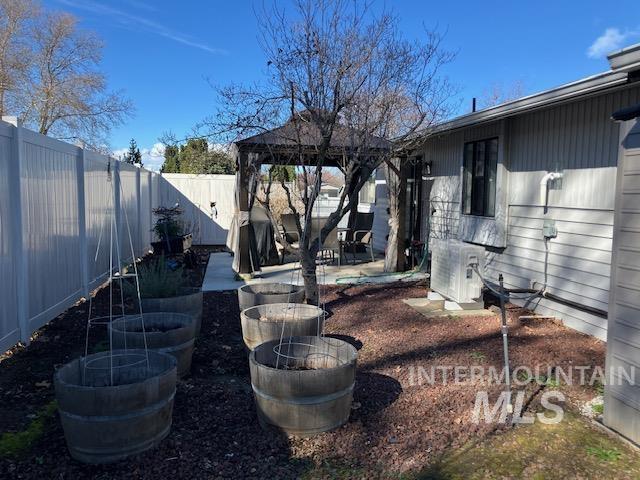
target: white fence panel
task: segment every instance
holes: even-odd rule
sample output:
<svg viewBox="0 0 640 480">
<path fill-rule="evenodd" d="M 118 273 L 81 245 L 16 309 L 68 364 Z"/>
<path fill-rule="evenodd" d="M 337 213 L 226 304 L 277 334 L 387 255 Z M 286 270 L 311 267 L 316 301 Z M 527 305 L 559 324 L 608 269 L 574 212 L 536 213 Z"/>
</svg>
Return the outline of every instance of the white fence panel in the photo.
<svg viewBox="0 0 640 480">
<path fill-rule="evenodd" d="M 90 288 L 94 288 L 104 280 L 108 272 L 109 266 L 109 245 L 111 226 L 111 212 L 114 199 L 113 180 L 108 182 L 108 165 L 112 172 L 115 168 L 113 164 L 109 165 L 106 157 L 94 152 L 86 152 L 84 159 L 85 211 L 85 217 L 88 273 Z"/>
<path fill-rule="evenodd" d="M 139 225 L 140 231 L 141 249 L 138 253 L 138 255 L 142 255 L 150 249 L 152 223 L 152 202 L 151 179 L 151 173 L 140 169 L 140 194 L 139 198 L 140 218 Z"/>
<path fill-rule="evenodd" d="M 13 245 L 12 237 L 15 211 L 12 206 L 11 190 L 10 186 L 11 170 L 13 139 L 13 129 L 7 125 L 0 123 L 0 276 L 2 288 L 0 288 L 0 353 L 20 340 L 20 327 L 18 319 L 16 281 L 16 250 Z"/>
<path fill-rule="evenodd" d="M 23 155 L 21 161 L 21 195 L 24 251 L 26 255 L 29 329 L 33 331 L 64 310 L 78 298 L 82 290 L 82 285 L 78 212 L 77 178 L 76 163 L 81 152 L 79 148 L 36 134 L 24 129 Z"/>
<path fill-rule="evenodd" d="M 158 177 L 159 205 L 170 207 L 178 203 L 184 210 L 183 219 L 188 230 L 192 231 L 194 244 L 207 245 L 224 245 L 233 215 L 235 175 L 202 175 L 180 174 L 164 174 Z M 215 202 L 215 208 L 211 208 L 211 202 Z"/>
<path fill-rule="evenodd" d="M 130 258 L 129 229 L 137 256 L 148 251 L 152 218 L 151 209 L 155 196 L 151 172 L 118 162 L 103 155 L 85 150 L 0 121 L 0 276 L 2 283 L 0 290 L 0 353 L 20 341 L 27 343 L 33 331 L 52 319 L 100 284 L 108 275 L 112 208 L 123 208 L 112 223 L 118 227 L 123 260 Z M 114 241 L 119 238 L 114 232 Z"/>
<path fill-rule="evenodd" d="M 120 248 L 120 256 L 123 262 L 131 259 L 131 247 L 129 238 L 132 239 L 135 254 L 138 255 L 142 252 L 142 248 L 140 240 L 140 224 L 138 216 L 138 200 L 139 196 L 138 181 L 138 168 L 134 166 L 120 162 L 119 164 L 120 194 L 120 209 L 121 213 L 118 228 L 121 241 Z"/>
</svg>

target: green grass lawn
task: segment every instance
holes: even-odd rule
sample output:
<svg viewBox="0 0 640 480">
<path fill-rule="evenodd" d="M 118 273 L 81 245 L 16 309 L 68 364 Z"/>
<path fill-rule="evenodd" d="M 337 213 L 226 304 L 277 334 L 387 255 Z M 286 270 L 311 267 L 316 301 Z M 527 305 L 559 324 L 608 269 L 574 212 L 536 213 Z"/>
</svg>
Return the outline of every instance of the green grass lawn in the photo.
<svg viewBox="0 0 640 480">
<path fill-rule="evenodd" d="M 640 454 L 622 442 L 593 427 L 587 420 L 567 412 L 562 422 L 554 425 L 545 425 L 539 422 L 529 425 L 518 426 L 505 433 L 494 436 L 484 442 L 449 453 L 437 464 L 419 474 L 415 478 L 424 480 L 431 479 L 436 480 L 521 478 L 538 480 L 575 478 L 588 479 L 640 479 Z"/>
<path fill-rule="evenodd" d="M 562 423 L 551 425 L 545 425 L 539 422 L 529 425 L 518 426 L 506 432 L 492 436 L 486 440 L 448 453 L 435 464 L 418 474 L 402 474 L 384 471 L 384 466 L 378 473 L 345 465 L 340 462 L 331 463 L 326 462 L 306 473 L 305 479 L 385 478 L 400 480 L 468 480 L 491 479 L 561 480 L 572 479 L 640 479 L 640 454 L 621 441 L 592 426 L 588 420 L 566 411 Z"/>
</svg>

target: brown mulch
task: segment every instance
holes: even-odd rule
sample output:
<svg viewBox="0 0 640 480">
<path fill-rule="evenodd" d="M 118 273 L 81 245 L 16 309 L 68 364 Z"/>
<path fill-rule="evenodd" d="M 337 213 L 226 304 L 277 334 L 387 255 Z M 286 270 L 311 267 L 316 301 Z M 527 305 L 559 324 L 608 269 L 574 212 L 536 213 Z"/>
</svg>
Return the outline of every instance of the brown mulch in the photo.
<svg viewBox="0 0 640 480">
<path fill-rule="evenodd" d="M 416 471 L 436 461 L 441 453 L 475 439 L 482 439 L 496 430 L 496 425 L 474 424 L 470 419 L 479 385 L 437 382 L 433 385 L 418 385 L 411 381 L 418 367 L 469 365 L 502 367 L 502 346 L 498 317 L 426 318 L 402 302 L 403 298 L 425 296 L 426 288 L 417 284 L 400 284 L 329 288 L 325 297 L 331 315 L 325 329 L 360 347 L 353 412 L 348 423 L 340 429 L 308 439 L 289 439 L 259 427 L 252 398 L 247 357 L 242 341 L 236 292 L 206 293 L 201 337 L 197 341 L 191 377 L 178 383 L 171 434 L 158 448 L 111 466 L 86 466 L 69 458 L 58 418 L 50 419 L 43 435 L 21 458 L 0 458 L 0 478 L 215 478 L 295 478 L 323 463 L 342 465 L 359 476 L 379 476 L 386 472 Z M 0 363 L 0 432 L 23 430 L 33 415 L 54 398 L 53 387 L 39 382 L 51 382 L 54 368 L 82 353 L 86 318 L 86 304 L 80 304 L 46 326 L 28 348 L 19 349 Z M 605 343 L 548 321 L 518 322 L 514 321 L 511 330 L 511 365 L 604 366 Z M 583 389 L 562 387 L 573 398 L 591 394 Z M 513 307 L 510 312 L 514 320 L 522 311 Z M 494 398 L 500 387 L 489 387 Z"/>
</svg>

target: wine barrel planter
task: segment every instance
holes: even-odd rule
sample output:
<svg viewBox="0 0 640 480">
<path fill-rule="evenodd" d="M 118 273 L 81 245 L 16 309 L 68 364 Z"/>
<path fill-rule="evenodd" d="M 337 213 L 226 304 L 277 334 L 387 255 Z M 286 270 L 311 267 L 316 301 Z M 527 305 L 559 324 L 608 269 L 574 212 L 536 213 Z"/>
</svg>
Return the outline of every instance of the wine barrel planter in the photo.
<svg viewBox="0 0 640 480">
<path fill-rule="evenodd" d="M 241 311 L 254 306 L 277 303 L 303 303 L 305 299 L 304 287 L 290 284 L 276 283 L 256 283 L 242 286 L 238 290 L 238 298 Z"/>
<path fill-rule="evenodd" d="M 144 313 L 155 312 L 172 312 L 190 315 L 196 317 L 196 336 L 200 334 L 203 305 L 203 292 L 198 288 L 186 288 L 180 291 L 180 295 L 172 297 L 162 298 L 142 298 L 142 310 Z"/>
<path fill-rule="evenodd" d="M 241 312 L 241 323 L 244 343 L 251 350 L 265 342 L 291 336 L 312 336 L 322 332 L 324 320 L 324 311 L 320 308 L 313 305 L 289 303 L 276 303 L 247 308 Z"/>
<path fill-rule="evenodd" d="M 250 353 L 250 365 L 251 381 L 257 408 L 259 421 L 263 427 L 273 427 L 288 434 L 299 436 L 310 436 L 337 428 L 347 421 L 350 413 L 355 382 L 357 350 L 347 342 L 333 338 L 304 336 L 287 339 L 279 346 L 279 340 L 269 341 L 258 346 Z M 282 355 L 278 358 L 276 352 L 279 347 Z"/>
<path fill-rule="evenodd" d="M 114 462 L 154 447 L 160 443 L 169 433 L 172 421 L 172 413 L 176 388 L 176 359 L 170 355 L 152 351 L 137 350 L 115 351 L 103 352 L 74 360 L 60 368 L 54 375 L 54 383 L 59 412 L 68 448 L 72 457 L 82 462 L 95 464 Z M 113 384 L 110 378 L 113 371 Z"/>
<path fill-rule="evenodd" d="M 190 373 L 195 337 L 196 319 L 192 316 L 183 314 L 166 312 L 143 313 L 145 334 L 143 330 L 140 315 L 128 315 L 114 319 L 109 327 L 113 332 L 113 346 L 118 349 L 131 348 L 138 349 L 145 348 L 145 335 L 146 337 L 146 348 L 171 355 L 177 359 L 177 373 L 180 378 Z"/>
</svg>

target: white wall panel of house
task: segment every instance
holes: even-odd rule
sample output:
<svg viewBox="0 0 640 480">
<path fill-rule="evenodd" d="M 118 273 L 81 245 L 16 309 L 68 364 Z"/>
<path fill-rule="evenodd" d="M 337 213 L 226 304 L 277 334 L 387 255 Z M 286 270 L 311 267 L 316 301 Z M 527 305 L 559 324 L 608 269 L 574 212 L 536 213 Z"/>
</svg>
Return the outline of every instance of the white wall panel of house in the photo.
<svg viewBox="0 0 640 480">
<path fill-rule="evenodd" d="M 15 161 L 12 157 L 13 141 L 13 130 L 9 125 L 0 123 L 0 277 L 2 281 L 2 287 L 0 291 L 0 352 L 3 352 L 19 341 L 20 337 L 16 298 L 17 294 L 16 287 L 16 260 L 19 253 L 12 241 L 12 227 L 14 223 L 10 189 L 9 184 L 11 172 L 10 162 Z"/>
<path fill-rule="evenodd" d="M 437 239 L 457 238 L 460 214 L 460 173 L 462 158 L 462 146 L 464 142 L 464 137 L 460 131 L 452 134 L 438 137 L 431 140 L 424 154 L 425 159 L 432 162 L 432 173 L 433 177 L 429 200 L 431 213 L 429 233 L 430 238 Z"/>
<path fill-rule="evenodd" d="M 548 292 L 604 310 L 608 308 L 615 184 L 618 149 L 618 126 L 609 118 L 615 110 L 640 102 L 640 87 L 634 87 L 508 118 L 505 125 L 505 163 L 508 170 L 507 217 L 507 249 L 489 249 L 487 256 L 487 272 L 494 281 L 501 272 L 508 286 L 530 287 L 532 281 L 542 281 L 544 276 L 544 244 L 542 237 L 543 208 L 540 198 L 540 180 L 547 171 L 562 171 L 564 175 L 559 189 L 549 189 L 547 218 L 555 219 L 559 235 L 550 241 Z M 456 236 L 460 215 L 460 174 L 464 141 L 494 137 L 500 130 L 498 121 L 488 125 L 460 130 L 441 135 L 428 141 L 424 157 L 433 161 L 434 182 L 430 202 L 437 210 L 431 219 L 431 235 L 440 238 Z M 606 338 L 607 320 L 542 298 L 535 306 L 535 312 L 560 317 L 571 327 L 602 339 Z"/>
<path fill-rule="evenodd" d="M 606 311 L 608 306 L 613 215 L 612 211 L 553 207 L 548 210 L 548 217 L 557 219 L 558 237 L 549 241 L 549 253 L 547 265 L 547 291 L 563 298 Z M 509 211 L 508 246 L 502 253 L 488 253 L 486 267 L 491 279 L 497 279 L 499 273 L 503 273 L 507 287 L 530 288 L 535 280 L 535 288 L 540 288 L 545 279 L 545 248 L 542 236 L 543 209 L 539 207 L 529 207 L 511 206 Z M 606 319 L 585 314 L 562 306 L 556 302 L 540 298 L 535 304 L 537 312 L 562 318 L 569 314 L 575 326 L 581 327 L 576 321 L 582 317 L 587 325 L 578 329 L 602 339 L 606 338 Z"/>
</svg>

